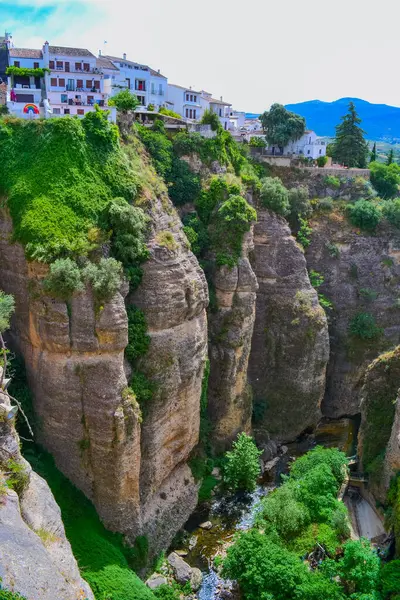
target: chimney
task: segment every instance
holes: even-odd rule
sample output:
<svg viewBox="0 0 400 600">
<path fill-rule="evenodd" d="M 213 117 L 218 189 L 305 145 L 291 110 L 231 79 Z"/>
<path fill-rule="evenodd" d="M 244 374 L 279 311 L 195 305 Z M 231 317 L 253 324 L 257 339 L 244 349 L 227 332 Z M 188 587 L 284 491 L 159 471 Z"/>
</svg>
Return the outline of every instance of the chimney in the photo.
<svg viewBox="0 0 400 600">
<path fill-rule="evenodd" d="M 158 74 L 160 74 L 160 69 L 158 69 Z"/>
<path fill-rule="evenodd" d="M 223 97 L 221 95 L 220 100 L 221 101 L 223 101 Z"/>
<path fill-rule="evenodd" d="M 101 57 L 101 49 L 99 49 L 99 57 Z"/>
<path fill-rule="evenodd" d="M 125 61 L 127 56 L 126 53 L 123 53 L 123 58 Z"/>
</svg>

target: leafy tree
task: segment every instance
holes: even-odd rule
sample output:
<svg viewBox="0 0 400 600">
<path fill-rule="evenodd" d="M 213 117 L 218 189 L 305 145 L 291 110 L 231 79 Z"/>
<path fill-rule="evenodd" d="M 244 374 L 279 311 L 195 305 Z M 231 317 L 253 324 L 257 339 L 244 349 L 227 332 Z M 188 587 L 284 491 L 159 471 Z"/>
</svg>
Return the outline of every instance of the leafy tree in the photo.
<svg viewBox="0 0 400 600">
<path fill-rule="evenodd" d="M 290 189 L 289 193 L 290 215 L 292 220 L 295 220 L 297 216 L 308 216 L 311 214 L 312 210 L 311 204 L 309 198 L 309 188 L 305 185 L 301 185 Z"/>
<path fill-rule="evenodd" d="M 318 167 L 322 168 L 323 167 L 327 164 L 328 160 L 328 157 L 326 156 L 319 156 L 316 161 L 318 166 Z"/>
<path fill-rule="evenodd" d="M 291 467 L 290 476 L 297 479 L 302 477 L 312 469 L 321 464 L 324 464 L 328 466 L 336 479 L 338 487 L 342 484 L 346 473 L 346 466 L 347 460 L 345 454 L 336 448 L 325 448 L 321 446 L 316 446 L 313 450 L 308 452 L 296 460 Z"/>
<path fill-rule="evenodd" d="M 225 457 L 226 461 L 224 465 L 223 474 L 224 482 L 228 488 L 234 491 L 238 490 L 247 491 L 254 491 L 257 479 L 260 473 L 259 457 L 261 453 L 257 448 L 252 438 L 243 433 L 237 435 L 237 440 L 233 443 L 231 451 L 226 452 Z"/>
<path fill-rule="evenodd" d="M 250 139 L 249 145 L 254 147 L 258 147 L 265 148 L 266 146 L 266 139 L 263 137 L 256 136 L 252 136 Z"/>
<path fill-rule="evenodd" d="M 120 288 L 122 275 L 122 266 L 120 262 L 113 258 L 106 258 L 102 257 L 98 264 L 92 263 L 87 264 L 83 271 L 83 276 L 92 286 L 94 294 L 98 300 L 108 300 L 112 298 L 118 290 Z"/>
<path fill-rule="evenodd" d="M 391 224 L 400 229 L 400 198 L 396 198 L 396 199 L 385 202 L 383 209 L 383 214 Z"/>
<path fill-rule="evenodd" d="M 129 111 L 134 111 L 139 104 L 139 101 L 136 95 L 131 94 L 131 92 L 127 89 L 119 91 L 116 95 L 109 99 L 109 105 L 116 107 L 118 111 L 125 113 Z"/>
<path fill-rule="evenodd" d="M 210 228 L 210 237 L 213 249 L 216 251 L 216 260 L 217 264 L 221 265 L 225 264 L 231 267 L 236 264 L 241 254 L 242 248 L 242 242 L 244 233 L 250 230 L 251 223 L 257 220 L 257 215 L 255 210 L 241 195 L 230 195 L 221 205 L 215 214 L 215 217 Z"/>
<path fill-rule="evenodd" d="M 395 163 L 393 163 L 388 166 L 381 163 L 374 162 L 370 164 L 370 176 L 371 182 L 381 198 L 388 199 L 396 197 L 399 193 L 400 175 L 400 166 Z"/>
<path fill-rule="evenodd" d="M 213 131 L 217 131 L 222 128 L 222 126 L 219 119 L 217 114 L 212 111 L 208 109 L 206 109 L 203 114 L 201 121 L 202 124 L 210 125 L 212 130 Z"/>
<path fill-rule="evenodd" d="M 112 237 L 112 250 L 115 258 L 121 261 L 123 265 L 129 266 L 137 262 L 141 262 L 147 258 L 148 252 L 145 242 L 145 236 L 148 222 L 148 218 L 142 209 L 131 205 L 123 198 L 118 197 L 111 200 L 108 206 L 108 222 L 112 228 L 113 232 Z"/>
<path fill-rule="evenodd" d="M 68 298 L 75 292 L 83 291 L 84 287 L 82 280 L 82 274 L 76 262 L 69 258 L 58 259 L 51 264 L 49 272 L 43 283 L 44 289 L 54 296 L 64 299 Z"/>
<path fill-rule="evenodd" d="M 180 206 L 189 202 L 194 202 L 201 191 L 200 177 L 192 172 L 187 163 L 174 155 L 172 161 L 171 170 L 167 177 L 168 181 L 168 189 L 169 195 L 175 206 Z"/>
<path fill-rule="evenodd" d="M 375 141 L 371 152 L 370 159 L 370 163 L 375 162 L 377 159 L 377 152 L 376 147 L 376 143 Z"/>
<path fill-rule="evenodd" d="M 291 482 L 287 482 L 263 499 L 261 503 L 261 509 L 257 516 L 257 525 L 264 527 L 271 527 L 277 531 L 278 535 L 287 542 L 299 534 L 304 527 L 310 522 L 310 513 L 303 503 L 297 499 L 294 487 Z"/>
<path fill-rule="evenodd" d="M 373 592 L 376 586 L 378 579 L 380 563 L 379 558 L 376 553 L 371 547 L 370 541 L 362 537 L 360 540 L 348 540 L 344 545 L 344 553 L 343 557 L 339 562 L 338 568 L 341 579 L 348 593 L 363 593 L 367 594 Z"/>
<path fill-rule="evenodd" d="M 392 148 L 391 148 L 388 155 L 386 163 L 387 167 L 388 166 L 392 164 L 394 160 L 394 152 Z"/>
<path fill-rule="evenodd" d="M 263 179 L 260 193 L 262 204 L 267 208 L 283 216 L 287 216 L 289 214 L 290 210 L 289 194 L 282 182 L 278 177 L 268 177 Z"/>
<path fill-rule="evenodd" d="M 330 468 L 327 464 L 322 463 L 317 465 L 296 481 L 295 489 L 295 493 L 297 500 L 303 503 L 309 511 L 313 521 L 320 522 L 329 521 L 337 502 L 336 497 L 338 487 L 337 482 Z"/>
<path fill-rule="evenodd" d="M 393 598 L 393 600 L 400 598 L 400 560 L 393 560 L 388 563 L 384 565 L 381 571 L 380 578 L 382 590 L 385 598 Z"/>
<path fill-rule="evenodd" d="M 261 122 L 266 136 L 267 142 L 271 145 L 276 145 L 282 148 L 287 145 L 290 141 L 294 141 L 298 139 L 304 134 L 306 125 L 304 117 L 287 110 L 283 105 L 275 103 L 271 107 L 269 111 L 265 111 L 260 117 Z"/>
<path fill-rule="evenodd" d="M 353 205 L 349 205 L 347 209 L 351 223 L 355 226 L 370 232 L 374 231 L 381 220 L 381 213 L 377 206 L 370 201 L 360 199 Z"/>
<path fill-rule="evenodd" d="M 162 120 L 157 119 L 153 126 L 153 130 L 148 129 L 141 125 L 137 125 L 138 132 L 141 139 L 152 158 L 156 170 L 158 174 L 165 178 L 170 173 L 172 165 L 172 143 L 165 135 L 164 127 L 158 123 Z"/>
<path fill-rule="evenodd" d="M 348 113 L 342 117 L 342 122 L 336 128 L 336 135 L 332 155 L 335 161 L 350 168 L 354 167 L 365 168 L 368 151 L 368 145 L 364 138 L 365 132 L 360 128 L 361 119 L 358 117 L 354 103 L 350 101 L 348 109 Z"/>
</svg>

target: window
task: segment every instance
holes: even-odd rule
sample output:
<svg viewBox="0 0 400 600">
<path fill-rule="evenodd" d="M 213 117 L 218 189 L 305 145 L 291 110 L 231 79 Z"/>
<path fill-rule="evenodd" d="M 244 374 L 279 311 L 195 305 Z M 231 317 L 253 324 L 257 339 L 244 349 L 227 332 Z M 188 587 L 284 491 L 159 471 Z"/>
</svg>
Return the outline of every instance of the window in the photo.
<svg viewBox="0 0 400 600">
<path fill-rule="evenodd" d="M 131 82 L 130 78 L 126 78 L 127 85 L 128 89 L 131 89 Z"/>
<path fill-rule="evenodd" d="M 136 79 L 135 82 L 135 90 L 144 91 L 146 91 L 145 81 L 144 80 L 140 80 Z"/>
<path fill-rule="evenodd" d="M 77 114 L 80 115 L 84 115 L 84 111 L 85 113 L 84 109 L 77 109 Z"/>
<path fill-rule="evenodd" d="M 56 61 L 56 69 L 59 70 L 63 70 L 63 62 L 61 61 Z"/>
<path fill-rule="evenodd" d="M 55 64 L 53 60 L 50 60 L 49 63 L 49 68 L 52 70 L 56 69 L 55 68 Z"/>
<path fill-rule="evenodd" d="M 51 86 L 55 86 L 56 88 L 57 84 L 57 80 L 58 82 L 57 78 L 51 78 Z"/>
<path fill-rule="evenodd" d="M 189 101 L 189 94 L 186 94 L 186 101 Z"/>
<path fill-rule="evenodd" d="M 186 107 L 185 111 L 185 115 L 187 119 L 188 117 L 188 110 Z"/>
<path fill-rule="evenodd" d="M 34 62 L 33 64 L 33 68 L 36 69 L 40 68 L 39 67 L 39 62 Z"/>
<path fill-rule="evenodd" d="M 219 109 L 219 116 L 222 117 L 222 109 Z"/>
<path fill-rule="evenodd" d="M 19 68 L 20 66 L 20 61 L 14 61 L 14 66 Z"/>
<path fill-rule="evenodd" d="M 310 150 L 309 151 L 308 149 L 307 154 L 310 154 Z"/>
<path fill-rule="evenodd" d="M 83 88 L 83 80 L 77 80 L 76 86 L 77 90 L 79 88 Z"/>
<path fill-rule="evenodd" d="M 16 102 L 31 103 L 35 102 L 34 101 L 34 97 L 33 94 L 21 94 L 17 93 L 16 96 Z"/>
<path fill-rule="evenodd" d="M 190 98 L 191 103 L 193 100 L 193 96 L 191 93 Z"/>
<path fill-rule="evenodd" d="M 97 90 L 100 90 L 100 81 L 96 81 L 95 79 L 93 86 L 94 84 L 94 88 Z"/>
<path fill-rule="evenodd" d="M 77 71 L 81 71 L 82 69 L 81 64 L 80 62 L 76 62 L 75 65 L 75 70 Z"/>
<path fill-rule="evenodd" d="M 164 95 L 164 91 L 163 90 L 162 84 L 159 84 L 159 95 L 162 96 Z"/>
<path fill-rule="evenodd" d="M 68 79 L 67 88 L 68 91 L 74 91 L 75 89 L 75 83 L 74 79 Z"/>
<path fill-rule="evenodd" d="M 87 88 L 91 89 L 92 87 L 92 80 L 86 80 L 86 88 Z"/>
<path fill-rule="evenodd" d="M 194 98 L 194 102 L 197 102 L 197 96 L 195 95 L 192 97 Z"/>
<path fill-rule="evenodd" d="M 309 142 L 311 145 L 311 135 L 309 138 Z"/>
<path fill-rule="evenodd" d="M 145 96 L 137 95 L 137 99 L 138 98 L 140 104 L 144 106 L 146 104 L 145 100 Z"/>
<path fill-rule="evenodd" d="M 319 152 L 320 156 L 322 154 L 322 150 L 320 148 Z"/>
<path fill-rule="evenodd" d="M 90 64 L 88 63 L 84 63 L 83 66 L 84 71 L 89 72 L 90 70 Z"/>
<path fill-rule="evenodd" d="M 61 102 L 63 103 L 67 103 L 68 101 L 68 95 L 66 94 L 61 94 Z"/>
<path fill-rule="evenodd" d="M 192 119 L 192 109 L 189 110 L 190 119 Z"/>
<path fill-rule="evenodd" d="M 53 108 L 53 114 L 55 114 L 60 115 L 61 113 L 61 109 L 59 108 Z"/>
<path fill-rule="evenodd" d="M 66 72 L 69 72 L 70 70 L 70 64 L 69 62 L 65 62 L 64 68 Z"/>
<path fill-rule="evenodd" d="M 193 112 L 193 118 L 196 119 L 196 109 L 194 109 Z"/>
<path fill-rule="evenodd" d="M 65 79 L 63 78 L 59 78 L 58 83 L 59 87 L 65 87 Z"/>
<path fill-rule="evenodd" d="M 156 94 L 155 85 L 153 81 L 151 84 L 151 92 L 152 94 Z"/>
<path fill-rule="evenodd" d="M 70 113 L 70 109 L 64 108 L 64 115 L 69 115 Z"/>
</svg>

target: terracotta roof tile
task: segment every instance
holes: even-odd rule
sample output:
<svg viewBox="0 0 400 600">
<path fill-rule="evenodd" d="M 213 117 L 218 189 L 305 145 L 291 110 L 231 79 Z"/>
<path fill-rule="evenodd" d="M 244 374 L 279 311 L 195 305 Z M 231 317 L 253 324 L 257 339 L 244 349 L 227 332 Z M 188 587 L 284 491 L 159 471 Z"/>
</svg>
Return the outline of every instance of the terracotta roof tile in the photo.
<svg viewBox="0 0 400 600">
<path fill-rule="evenodd" d="M 57 55 L 64 55 L 77 57 L 84 56 L 95 58 L 95 57 L 89 50 L 81 48 L 66 47 L 54 46 L 49 46 L 49 53 Z"/>
<path fill-rule="evenodd" d="M 43 57 L 42 51 L 38 49 L 22 48 L 10 48 L 9 51 L 9 56 L 13 58 L 37 58 L 42 59 Z"/>
</svg>

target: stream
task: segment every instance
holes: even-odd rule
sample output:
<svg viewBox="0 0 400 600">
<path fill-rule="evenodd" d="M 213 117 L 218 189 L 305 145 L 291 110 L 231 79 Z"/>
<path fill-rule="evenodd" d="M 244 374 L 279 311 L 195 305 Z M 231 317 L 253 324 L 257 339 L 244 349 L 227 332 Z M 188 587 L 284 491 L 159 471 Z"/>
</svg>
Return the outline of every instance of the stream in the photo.
<svg viewBox="0 0 400 600">
<path fill-rule="evenodd" d="M 214 496 L 210 502 L 199 506 L 185 525 L 185 542 L 174 550 L 182 550 L 185 554 L 184 560 L 193 567 L 197 567 L 203 572 L 203 581 L 200 589 L 197 593 L 198 600 L 226 600 L 233 597 L 231 582 L 222 580 L 213 567 L 213 559 L 233 538 L 236 532 L 240 530 L 247 530 L 252 526 L 260 500 L 279 484 L 280 474 L 287 471 L 289 461 L 294 458 L 303 454 L 318 444 L 327 447 L 336 447 L 345 452 L 347 456 L 355 455 L 356 449 L 358 423 L 356 419 L 343 418 L 338 420 L 332 421 L 325 420 L 320 423 L 314 433 L 304 436 L 299 440 L 286 446 L 284 453 L 278 466 L 270 477 L 264 477 L 253 493 L 245 495 L 238 495 L 228 498 Z M 199 526 L 208 520 L 213 525 L 209 530 Z"/>
</svg>

